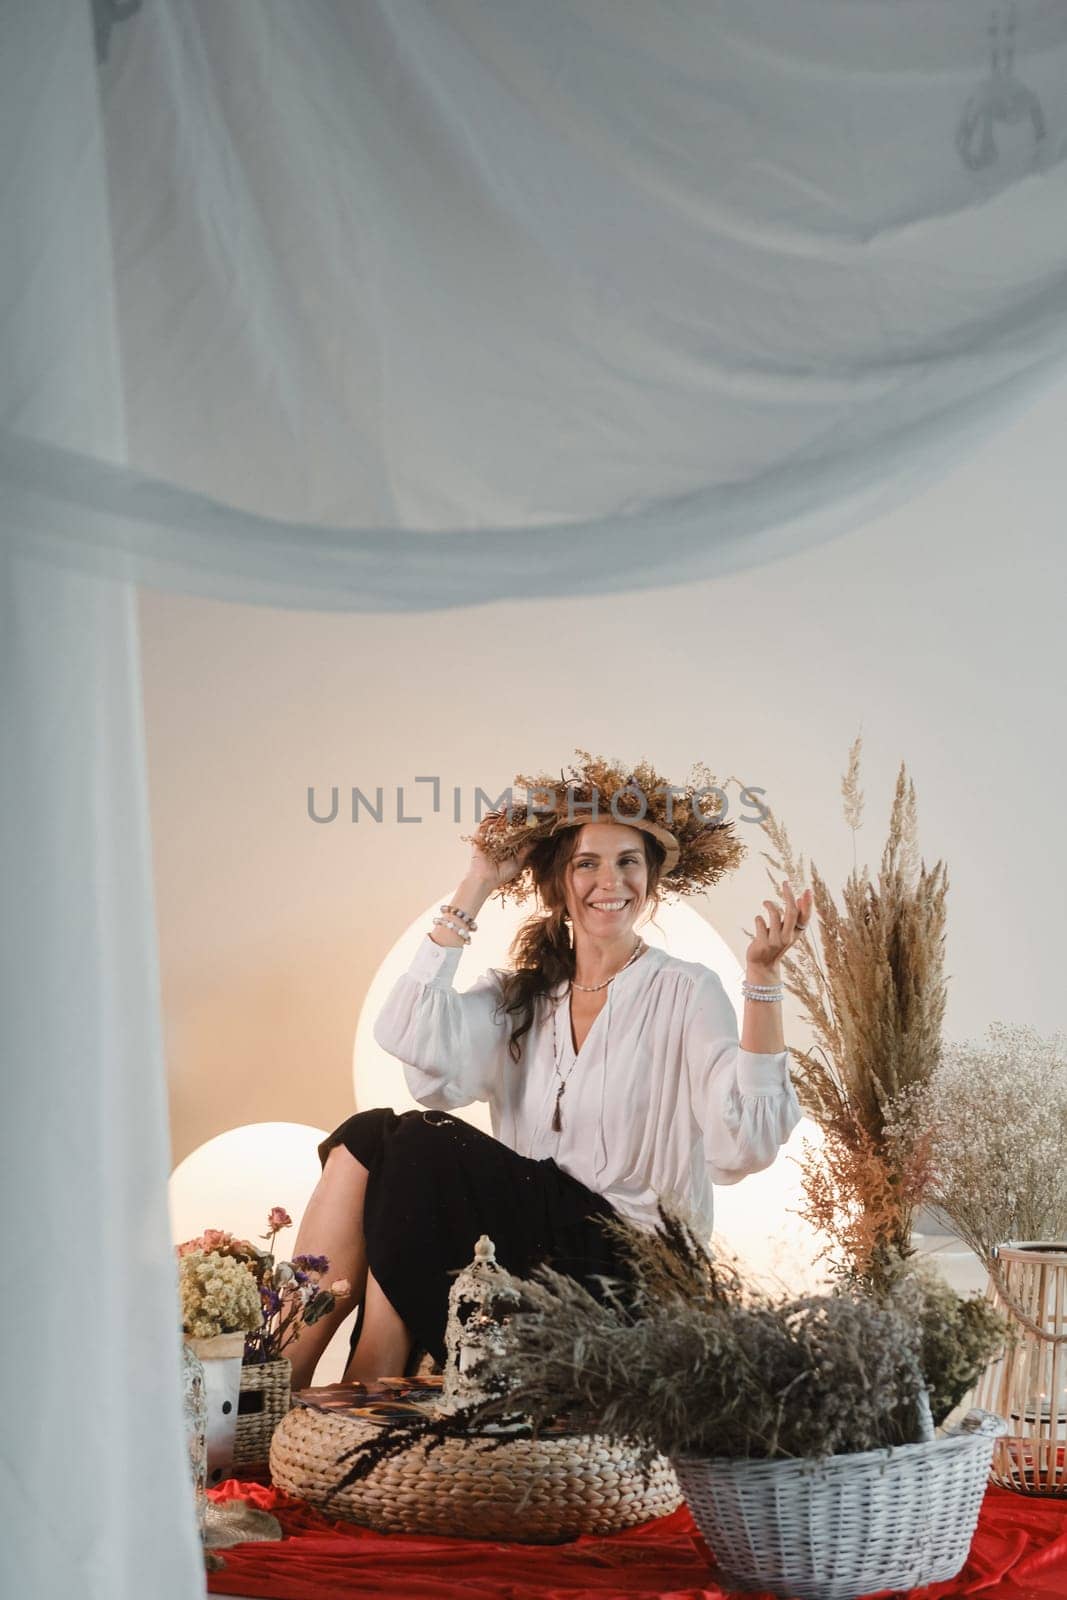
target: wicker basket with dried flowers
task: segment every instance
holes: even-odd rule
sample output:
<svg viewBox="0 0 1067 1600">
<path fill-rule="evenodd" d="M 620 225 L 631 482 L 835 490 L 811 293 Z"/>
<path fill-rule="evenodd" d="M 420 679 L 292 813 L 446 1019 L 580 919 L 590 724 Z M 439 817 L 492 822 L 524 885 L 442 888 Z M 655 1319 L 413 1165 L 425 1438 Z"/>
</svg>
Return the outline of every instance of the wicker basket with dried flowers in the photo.
<svg viewBox="0 0 1067 1600">
<path fill-rule="evenodd" d="M 746 1280 L 736 1264 L 710 1258 L 688 1218 L 662 1208 L 656 1233 L 610 1222 L 633 1265 L 634 1288 L 601 1304 L 574 1280 L 542 1267 L 521 1287 L 523 1304 L 508 1326 L 505 1352 L 496 1362 L 497 1393 L 476 1412 L 480 1422 L 522 1414 L 543 1427 L 564 1408 L 572 1422 L 613 1441 L 637 1443 L 647 1458 L 669 1457 L 696 1519 L 729 1583 L 808 1600 L 848 1600 L 881 1589 L 904 1589 L 949 1578 L 962 1568 L 973 1535 L 999 1420 L 977 1411 L 954 1433 L 935 1438 L 926 1395 L 949 1406 L 971 1382 L 1003 1328 L 995 1318 L 964 1360 L 944 1334 L 946 1286 L 914 1272 L 901 1273 L 884 1294 L 844 1283 L 829 1294 L 777 1298 Z"/>
</svg>

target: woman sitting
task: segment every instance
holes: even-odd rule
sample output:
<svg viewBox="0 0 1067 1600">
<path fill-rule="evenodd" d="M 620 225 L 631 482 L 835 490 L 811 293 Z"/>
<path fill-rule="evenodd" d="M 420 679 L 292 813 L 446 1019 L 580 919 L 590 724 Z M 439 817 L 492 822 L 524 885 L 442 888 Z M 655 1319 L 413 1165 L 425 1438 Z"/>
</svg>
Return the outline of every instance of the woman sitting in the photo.
<svg viewBox="0 0 1067 1600">
<path fill-rule="evenodd" d="M 324 1171 L 302 1219 L 296 1253 L 329 1256 L 332 1275 L 348 1278 L 360 1305 L 345 1379 L 367 1381 L 411 1371 L 423 1351 L 442 1363 L 450 1276 L 468 1264 L 481 1233 L 492 1236 L 500 1263 L 522 1277 L 543 1260 L 602 1294 L 599 1276 L 625 1277 L 624 1262 L 600 1224 L 614 1215 L 654 1227 L 658 1197 L 676 1197 L 712 1227 L 712 1184 L 731 1184 L 770 1165 L 800 1117 L 783 1038 L 779 962 L 810 919 L 811 890 L 797 900 L 785 882 L 783 905 L 767 899 L 748 950 L 741 1040 L 733 1008 L 715 971 L 645 944 L 637 930 L 659 907 L 663 893 L 698 893 L 737 864 L 745 851 L 727 823 L 708 822 L 689 804 L 681 817 L 649 795 L 645 814 L 615 814 L 623 774 L 597 763 L 595 780 L 557 786 L 553 803 L 487 815 L 473 839 L 469 869 L 375 1020 L 375 1039 L 402 1062 L 410 1092 L 427 1111 L 367 1110 L 348 1118 L 319 1147 Z M 532 889 L 542 909 L 523 924 L 511 948 L 512 969 L 490 969 L 462 993 L 452 983 L 485 899 L 496 892 L 524 900 Z M 293 1389 L 305 1387 L 347 1307 L 304 1330 L 293 1350 Z M 492 1137 L 450 1114 L 476 1101 L 490 1104 Z M 590 797 L 607 814 L 589 821 Z"/>
</svg>

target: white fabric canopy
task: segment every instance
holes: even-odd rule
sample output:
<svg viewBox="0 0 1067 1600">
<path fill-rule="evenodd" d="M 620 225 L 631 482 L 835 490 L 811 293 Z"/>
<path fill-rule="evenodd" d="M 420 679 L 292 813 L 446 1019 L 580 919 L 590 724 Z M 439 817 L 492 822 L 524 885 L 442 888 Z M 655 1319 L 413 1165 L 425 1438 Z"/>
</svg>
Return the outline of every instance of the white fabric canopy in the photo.
<svg viewBox="0 0 1067 1600">
<path fill-rule="evenodd" d="M 1067 9 L 1061 0 L 990 9 L 965 0 L 687 0 L 656 6 L 622 0 L 364 1 L 152 0 L 111 31 L 99 97 L 65 101 L 61 128 L 35 140 L 5 111 L 18 161 L 8 198 L 23 248 L 9 259 L 2 303 L 53 315 L 33 289 L 40 258 L 74 211 L 88 218 L 87 163 L 102 166 L 105 247 L 88 262 L 67 255 L 62 315 L 37 331 L 36 362 L 6 406 L 0 460 L 8 531 L 99 571 L 233 597 L 370 609 L 422 608 L 536 594 L 610 591 L 712 575 L 830 535 L 915 491 L 1063 370 L 1067 341 Z M 114 321 L 127 450 L 78 452 L 61 415 L 38 396 L 71 319 L 105 302 Z M 34 28 L 73 32 L 73 8 L 44 1 Z"/>
<path fill-rule="evenodd" d="M 5 153 L 0 264 L 1 869 L 7 893 L 0 1027 L 10 1115 L 4 1124 L 6 1214 L 34 1249 L 19 1289 L 32 1314 L 5 1319 L 10 1395 L 0 1456 L 9 1511 L 0 1571 L 5 1593 L 119 1598 L 149 1583 L 159 1600 L 195 1595 L 201 1585 L 181 1454 L 174 1289 L 167 1240 L 165 1107 L 133 588 L 139 582 L 241 600 L 364 610 L 426 609 L 545 594 L 603 593 L 712 576 L 836 534 L 926 485 L 1063 373 L 1067 346 L 1067 6 L 1060 0 L 982 6 L 967 0 L 400 0 L 12 1 L 0 7 L 0 125 Z M 78 1254 L 84 1218 L 99 1243 Z"/>
</svg>

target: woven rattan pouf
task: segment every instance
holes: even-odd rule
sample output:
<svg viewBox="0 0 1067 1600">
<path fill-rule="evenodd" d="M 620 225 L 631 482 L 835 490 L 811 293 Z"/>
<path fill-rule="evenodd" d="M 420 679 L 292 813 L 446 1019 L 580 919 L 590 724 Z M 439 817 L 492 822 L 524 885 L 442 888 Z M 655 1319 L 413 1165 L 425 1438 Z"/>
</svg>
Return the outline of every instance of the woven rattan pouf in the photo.
<svg viewBox="0 0 1067 1600">
<path fill-rule="evenodd" d="M 674 1474 L 663 1457 L 654 1459 L 646 1488 L 633 1451 L 588 1435 L 516 1440 L 488 1449 L 486 1440 L 454 1438 L 428 1449 L 422 1440 L 378 1464 L 370 1474 L 328 1499 L 329 1490 L 345 1475 L 337 1457 L 380 1431 L 373 1421 L 299 1406 L 290 1412 L 274 1432 L 270 1450 L 271 1477 L 277 1487 L 330 1514 L 384 1532 L 403 1532 L 536 1543 L 558 1542 L 584 1534 L 606 1535 L 673 1512 L 682 1499 Z"/>
</svg>

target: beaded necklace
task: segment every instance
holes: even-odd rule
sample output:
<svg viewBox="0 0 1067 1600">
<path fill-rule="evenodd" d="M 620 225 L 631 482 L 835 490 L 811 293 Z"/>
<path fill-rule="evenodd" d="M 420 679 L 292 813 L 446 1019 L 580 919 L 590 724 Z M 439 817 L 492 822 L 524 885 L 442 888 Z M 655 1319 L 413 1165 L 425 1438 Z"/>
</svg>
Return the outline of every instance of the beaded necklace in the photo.
<svg viewBox="0 0 1067 1600">
<path fill-rule="evenodd" d="M 552 1132 L 562 1132 L 561 1104 L 566 1085 L 577 1064 L 579 1051 L 575 1053 L 575 1058 L 565 1076 L 560 1071 L 557 1026 L 557 1013 L 561 1005 L 568 1000 L 573 983 L 569 982 L 566 993 L 558 1000 L 553 1001 L 552 1018 L 553 1026 L 553 1063 L 556 1076 L 559 1081 L 551 1124 Z M 600 989 L 608 987 L 620 973 L 628 968 L 646 947 L 644 941 L 639 939 L 637 946 L 629 959 L 620 970 L 602 984 L 585 990 L 588 992 L 595 992 Z"/>
</svg>

